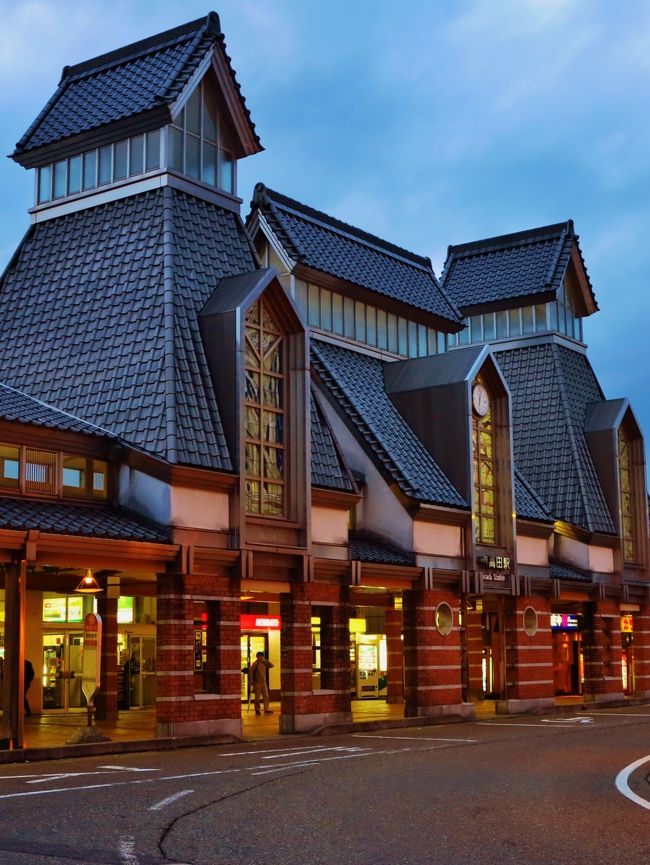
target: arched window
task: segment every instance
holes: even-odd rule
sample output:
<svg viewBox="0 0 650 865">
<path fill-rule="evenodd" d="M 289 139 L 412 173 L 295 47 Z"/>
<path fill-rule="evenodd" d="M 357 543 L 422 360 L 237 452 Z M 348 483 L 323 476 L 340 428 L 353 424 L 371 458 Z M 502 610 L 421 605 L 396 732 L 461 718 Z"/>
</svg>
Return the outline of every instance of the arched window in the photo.
<svg viewBox="0 0 650 865">
<path fill-rule="evenodd" d="M 620 491 L 621 533 L 624 559 L 627 563 L 637 561 L 636 519 L 634 503 L 634 482 L 630 438 L 621 425 L 618 432 L 619 477 Z"/>
<path fill-rule="evenodd" d="M 473 483 L 474 491 L 474 529 L 476 543 L 493 544 L 497 543 L 496 530 L 497 521 L 496 504 L 495 450 L 493 413 L 491 399 L 485 384 L 479 376 L 473 385 L 472 396 Z"/>
<path fill-rule="evenodd" d="M 285 340 L 264 299 L 260 299 L 247 311 L 245 323 L 245 509 L 247 513 L 271 516 L 286 516 L 285 394 L 286 390 L 285 358 Z"/>
</svg>

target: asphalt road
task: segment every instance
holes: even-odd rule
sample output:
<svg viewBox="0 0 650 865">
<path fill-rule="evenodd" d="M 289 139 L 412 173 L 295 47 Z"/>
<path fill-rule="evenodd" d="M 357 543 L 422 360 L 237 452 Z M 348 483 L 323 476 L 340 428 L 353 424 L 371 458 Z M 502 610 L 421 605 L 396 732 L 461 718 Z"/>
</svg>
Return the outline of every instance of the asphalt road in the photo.
<svg viewBox="0 0 650 865">
<path fill-rule="evenodd" d="M 0 766 L 0 864 L 5 865 L 161 865 L 166 862 L 199 865 L 429 865 L 492 865 L 540 865 L 550 863 L 649 865 L 650 859 L 650 705 L 574 714 L 509 718 L 321 738 L 287 737 L 260 743 L 31 764 Z"/>
</svg>

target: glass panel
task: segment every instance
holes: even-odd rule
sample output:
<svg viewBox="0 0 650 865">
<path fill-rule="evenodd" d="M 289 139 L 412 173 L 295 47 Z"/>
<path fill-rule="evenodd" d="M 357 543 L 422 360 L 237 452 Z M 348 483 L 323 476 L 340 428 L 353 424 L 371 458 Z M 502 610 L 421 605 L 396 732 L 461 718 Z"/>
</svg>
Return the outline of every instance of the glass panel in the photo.
<svg viewBox="0 0 650 865">
<path fill-rule="evenodd" d="M 0 487 L 7 488 L 19 488 L 20 452 L 18 447 L 6 445 L 0 445 Z"/>
<path fill-rule="evenodd" d="M 513 310 L 509 310 L 509 326 L 510 336 L 513 337 L 521 335 L 520 311 L 518 308 Z"/>
<path fill-rule="evenodd" d="M 203 137 L 209 141 L 217 143 L 217 115 L 215 107 L 212 100 L 208 94 L 207 89 L 204 84 L 203 91 Z"/>
<path fill-rule="evenodd" d="M 264 425 L 264 434 L 263 438 L 265 442 L 279 444 L 283 444 L 283 415 L 275 412 L 263 411 Z"/>
<path fill-rule="evenodd" d="M 320 289 L 320 312 L 321 328 L 330 331 L 332 330 L 332 295 L 330 291 L 325 289 Z"/>
<path fill-rule="evenodd" d="M 344 335 L 350 339 L 354 339 L 355 332 L 354 317 L 354 302 L 351 298 L 344 297 Z"/>
<path fill-rule="evenodd" d="M 253 402 L 260 402 L 260 373 L 247 369 L 246 368 L 245 377 L 245 398 Z"/>
<path fill-rule="evenodd" d="M 376 346 L 377 344 L 377 311 L 375 307 L 370 306 L 366 306 L 366 340 L 369 345 Z"/>
<path fill-rule="evenodd" d="M 355 304 L 355 339 L 360 342 L 366 342 L 365 304 L 357 301 Z"/>
<path fill-rule="evenodd" d="M 197 87 L 187 101 L 185 111 L 185 130 L 198 136 L 201 134 L 201 100 L 200 89 Z"/>
<path fill-rule="evenodd" d="M 203 147 L 202 176 L 203 182 L 212 186 L 216 187 L 217 183 L 217 148 L 210 143 L 204 142 Z"/>
<path fill-rule="evenodd" d="M 260 302 L 258 301 L 249 308 L 246 315 L 246 322 L 253 324 L 260 324 Z"/>
<path fill-rule="evenodd" d="M 245 470 L 248 475 L 260 476 L 261 463 L 260 456 L 261 448 L 257 445 L 249 443 L 246 443 L 245 450 Z"/>
<path fill-rule="evenodd" d="M 130 165 L 129 172 L 131 176 L 143 173 L 144 169 L 144 134 L 130 139 Z"/>
<path fill-rule="evenodd" d="M 283 407 L 283 379 L 266 375 L 263 378 L 264 387 L 263 396 L 263 405 L 280 409 Z"/>
<path fill-rule="evenodd" d="M 52 494 L 56 493 L 57 482 L 56 473 L 57 455 L 52 452 L 26 448 L 25 477 L 25 491 Z"/>
<path fill-rule="evenodd" d="M 448 344 L 450 348 L 452 348 L 456 346 L 458 341 L 458 335 L 456 334 L 448 334 Z"/>
<path fill-rule="evenodd" d="M 535 332 L 542 332 L 546 330 L 546 304 L 539 304 L 534 307 L 535 313 Z"/>
<path fill-rule="evenodd" d="M 264 482 L 264 502 L 263 513 L 270 515 L 281 515 L 283 512 L 284 488 L 281 484 L 268 483 Z"/>
<path fill-rule="evenodd" d="M 86 459 L 81 457 L 63 456 L 63 466 L 62 475 L 64 488 L 68 488 L 66 492 L 81 492 L 85 491 L 86 481 Z"/>
<path fill-rule="evenodd" d="M 97 171 L 97 150 L 92 150 L 84 154 L 83 165 L 83 189 L 86 190 L 95 188 L 97 181 L 96 173 Z"/>
<path fill-rule="evenodd" d="M 437 345 L 437 331 L 431 328 L 427 328 L 427 353 L 430 355 L 437 353 L 438 346 Z"/>
<path fill-rule="evenodd" d="M 182 131 L 173 126 L 169 127 L 169 167 L 182 173 L 183 167 L 184 137 Z"/>
<path fill-rule="evenodd" d="M 296 300 L 299 311 L 301 312 L 305 320 L 307 319 L 308 299 L 308 286 L 304 281 L 296 279 L 295 281 L 296 293 Z"/>
<path fill-rule="evenodd" d="M 408 357 L 417 357 L 418 353 L 418 347 L 417 324 L 409 320 L 408 325 Z"/>
<path fill-rule="evenodd" d="M 498 339 L 507 338 L 509 333 L 508 326 L 508 311 L 500 311 L 496 313 L 496 335 Z"/>
<path fill-rule="evenodd" d="M 332 329 L 335 334 L 343 335 L 344 331 L 343 312 L 343 296 L 337 293 L 332 293 Z"/>
<path fill-rule="evenodd" d="M 319 327 L 320 325 L 320 292 L 318 286 L 309 283 L 309 311 L 308 322 L 310 326 Z"/>
<path fill-rule="evenodd" d="M 39 171 L 38 198 L 38 203 L 46 202 L 51 200 L 52 168 L 51 164 L 40 168 Z"/>
<path fill-rule="evenodd" d="M 582 342 L 583 341 L 583 337 L 582 318 L 576 316 L 575 321 L 575 338 Z"/>
<path fill-rule="evenodd" d="M 260 410 L 250 406 L 245 406 L 245 434 L 247 438 L 254 439 L 260 439 Z"/>
<path fill-rule="evenodd" d="M 548 304 L 549 318 L 549 326 L 550 330 L 554 331 L 558 331 L 558 306 L 556 302 L 552 302 Z"/>
<path fill-rule="evenodd" d="M 470 318 L 470 338 L 472 343 L 481 343 L 483 338 L 482 331 L 482 318 L 479 314 Z"/>
<path fill-rule="evenodd" d="M 99 172 L 98 181 L 99 185 L 102 185 L 110 183 L 112 179 L 112 146 L 110 145 L 99 148 Z"/>
<path fill-rule="evenodd" d="M 270 331 L 276 334 L 280 332 L 274 320 L 271 316 L 269 312 L 265 303 L 262 301 L 260 305 L 261 309 L 261 322 L 262 326 L 265 330 Z"/>
<path fill-rule="evenodd" d="M 458 346 L 465 346 L 469 344 L 470 338 L 470 329 L 466 325 L 458 334 Z"/>
<path fill-rule="evenodd" d="M 81 191 L 82 163 L 82 156 L 78 155 L 69 159 L 68 172 L 68 193 L 71 194 L 77 193 Z"/>
<path fill-rule="evenodd" d="M 225 191 L 230 193 L 234 193 L 234 165 L 231 154 L 227 151 L 221 149 L 220 154 L 221 159 L 220 170 L 220 188 Z"/>
<path fill-rule="evenodd" d="M 377 344 L 380 349 L 386 350 L 388 347 L 387 313 L 383 310 L 377 310 Z"/>
<path fill-rule="evenodd" d="M 246 328 L 245 350 L 245 359 L 247 364 L 255 367 L 259 366 L 260 361 L 259 357 L 260 351 L 260 332 L 254 328 Z"/>
<path fill-rule="evenodd" d="M 188 176 L 199 179 L 200 175 L 200 139 L 188 134 L 186 137 L 186 155 L 185 172 Z"/>
<path fill-rule="evenodd" d="M 264 447 L 264 477 L 274 480 L 281 479 L 283 471 L 283 465 L 284 451 L 280 448 L 274 448 Z"/>
<path fill-rule="evenodd" d="M 428 349 L 427 328 L 423 325 L 418 325 L 418 356 L 422 357 L 428 355 Z"/>
<path fill-rule="evenodd" d="M 522 330 L 524 334 L 530 334 L 534 332 L 534 311 L 532 307 L 524 307 L 521 312 L 522 312 Z"/>
<path fill-rule="evenodd" d="M 107 494 L 107 483 L 108 467 L 106 462 L 97 460 L 93 460 L 92 463 L 93 472 L 92 487 L 93 496 L 100 498 L 105 498 Z"/>
<path fill-rule="evenodd" d="M 281 341 L 274 335 L 265 333 L 264 336 L 265 343 L 273 341 L 273 346 L 265 352 L 263 360 L 263 367 L 265 371 L 278 373 L 282 373 L 282 348 Z"/>
<path fill-rule="evenodd" d="M 402 356 L 408 356 L 408 338 L 407 321 L 402 318 L 398 318 L 398 353 Z"/>
<path fill-rule="evenodd" d="M 486 313 L 483 317 L 483 340 L 487 342 L 493 340 L 495 337 L 495 313 Z"/>
<path fill-rule="evenodd" d="M 388 349 L 390 352 L 397 353 L 398 351 L 397 317 L 392 314 L 388 314 L 387 318 L 388 338 Z"/>
<path fill-rule="evenodd" d="M 260 485 L 259 481 L 247 479 L 245 487 L 245 508 L 247 512 L 254 513 L 260 513 Z"/>
<path fill-rule="evenodd" d="M 160 145 L 161 135 L 160 130 L 156 130 L 146 134 L 146 171 L 154 170 L 160 168 Z"/>
<path fill-rule="evenodd" d="M 117 142 L 114 146 L 114 166 L 113 179 L 116 180 L 127 178 L 128 148 L 128 140 Z"/>
<path fill-rule="evenodd" d="M 438 332 L 438 353 L 445 353 L 446 349 L 446 337 L 447 335 L 443 332 Z"/>
<path fill-rule="evenodd" d="M 66 195 L 67 187 L 67 160 L 63 160 L 54 164 L 54 188 L 53 195 L 54 199 L 63 197 Z"/>
</svg>

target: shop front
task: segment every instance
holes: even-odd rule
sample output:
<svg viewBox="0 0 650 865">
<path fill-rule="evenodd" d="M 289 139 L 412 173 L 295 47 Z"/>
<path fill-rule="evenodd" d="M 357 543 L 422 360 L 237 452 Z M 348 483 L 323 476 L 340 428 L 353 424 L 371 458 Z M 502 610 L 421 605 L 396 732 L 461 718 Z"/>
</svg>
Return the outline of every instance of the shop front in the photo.
<svg viewBox="0 0 650 865">
<path fill-rule="evenodd" d="M 576 612 L 551 612 L 551 625 L 553 649 L 553 668 L 554 692 L 556 696 L 582 695 L 584 691 L 584 665 L 582 631 L 582 616 Z"/>
</svg>

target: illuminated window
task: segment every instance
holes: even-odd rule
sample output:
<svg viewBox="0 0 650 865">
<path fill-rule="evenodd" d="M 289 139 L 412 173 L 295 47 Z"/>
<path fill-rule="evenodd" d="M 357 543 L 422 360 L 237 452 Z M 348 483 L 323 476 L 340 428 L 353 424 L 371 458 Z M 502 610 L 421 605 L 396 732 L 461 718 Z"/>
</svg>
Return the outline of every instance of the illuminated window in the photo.
<svg viewBox="0 0 650 865">
<path fill-rule="evenodd" d="M 8 445 L 0 444 L 0 487 L 17 489 L 20 485 L 20 451 L 18 447 Z"/>
<path fill-rule="evenodd" d="M 633 562 L 637 560 L 636 524 L 634 502 L 634 483 L 630 440 L 623 428 L 619 426 L 618 438 L 620 489 L 621 532 L 624 558 L 625 562 Z"/>
<path fill-rule="evenodd" d="M 475 408 L 472 420 L 474 511 L 475 542 L 486 544 L 496 544 L 496 493 L 495 470 L 495 446 L 494 427 L 491 402 L 488 397 L 486 400 L 477 402 L 480 412 Z M 485 392 L 485 384 L 478 378 L 473 389 L 480 388 Z"/>
<path fill-rule="evenodd" d="M 283 517 L 286 509 L 285 490 L 285 386 L 284 338 L 268 309 L 266 302 L 262 299 L 254 304 L 246 314 L 245 335 L 245 508 L 248 513 Z"/>
<path fill-rule="evenodd" d="M 83 456 L 78 456 L 14 445 L 0 444 L 0 488 L 19 490 L 26 493 L 54 496 L 79 496 L 105 500 L 108 493 L 108 465 L 106 461 Z"/>
</svg>

